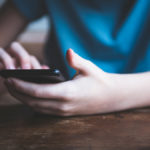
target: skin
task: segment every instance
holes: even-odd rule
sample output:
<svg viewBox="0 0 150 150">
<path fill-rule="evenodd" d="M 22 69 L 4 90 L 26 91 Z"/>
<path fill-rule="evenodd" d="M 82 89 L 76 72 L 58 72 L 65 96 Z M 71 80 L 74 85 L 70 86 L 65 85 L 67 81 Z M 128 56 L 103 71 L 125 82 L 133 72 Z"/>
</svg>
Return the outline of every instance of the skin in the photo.
<svg viewBox="0 0 150 150">
<path fill-rule="evenodd" d="M 41 65 L 35 56 L 30 55 L 19 43 L 15 42 L 13 42 L 18 36 L 25 28 L 28 24 L 29 23 L 25 16 L 22 15 L 10 0 L 8 0 L 2 8 L 1 10 L 0 8 L 0 70 L 3 69 L 18 69 L 16 68 L 23 69 L 38 69 L 42 68 L 47 70 L 48 66 L 41 66 Z M 0 77 L 0 95 L 4 94 L 7 91 L 3 83 L 4 81 L 4 79 Z"/>
<path fill-rule="evenodd" d="M 2 48 L 0 48 L 0 70 L 5 69 L 48 69 L 49 67 L 45 65 L 41 65 L 40 63 L 35 56 L 31 55 L 17 42 L 13 42 L 10 46 L 8 51 L 7 49 L 7 51 Z M 3 95 L 6 91 L 6 89 L 4 85 L 4 79 L 2 78 L 0 78 L 1 82 L 0 80 L 1 84 L 0 93 L 3 93 Z"/>
<path fill-rule="evenodd" d="M 76 75 L 74 76 L 72 80 L 66 82 L 54 84 L 39 84 L 31 83 L 12 78 L 5 80 L 5 84 L 10 94 L 25 104 L 30 107 L 35 111 L 46 114 L 62 116 L 87 115 L 105 113 L 124 110 L 134 108 L 138 108 L 148 106 L 150 106 L 150 96 L 149 92 L 150 86 L 150 72 L 135 74 L 113 74 L 105 72 L 99 68 L 91 62 L 83 58 L 76 54 L 73 50 L 69 49 L 66 54 L 66 58 L 70 66 L 77 71 Z M 24 48 L 18 43 L 14 43 L 10 44 L 19 34 L 24 28 L 28 22 L 26 18 L 20 14 L 18 10 L 12 4 L 8 3 L 3 11 L 0 16 L 0 44 L 2 48 L 0 50 L 0 69 L 12 69 L 16 68 L 23 69 L 28 69 L 49 68 L 46 66 L 42 66 L 35 57 L 28 54 Z M 1 79 L 0 86 L 0 92 L 4 88 L 3 79 Z M 11 26 L 13 28 L 8 28 Z M 10 47 L 6 50 L 4 49 Z M 10 19 L 13 18 L 13 21 Z"/>
<path fill-rule="evenodd" d="M 25 104 L 29 106 L 34 110 L 41 113 L 60 116 L 88 115 L 95 114 L 105 113 L 141 107 L 148 106 L 150 105 L 150 95 L 149 93 L 150 85 L 146 84 L 146 82 L 150 81 L 150 73 L 127 75 L 111 74 L 103 71 L 91 62 L 82 58 L 70 49 L 67 52 L 67 60 L 70 66 L 76 70 L 77 72 L 73 79 L 69 81 L 61 83 L 53 84 L 38 84 L 26 82 L 16 79 L 10 78 L 5 82 L 8 89 L 12 96 L 13 96 Z"/>
</svg>

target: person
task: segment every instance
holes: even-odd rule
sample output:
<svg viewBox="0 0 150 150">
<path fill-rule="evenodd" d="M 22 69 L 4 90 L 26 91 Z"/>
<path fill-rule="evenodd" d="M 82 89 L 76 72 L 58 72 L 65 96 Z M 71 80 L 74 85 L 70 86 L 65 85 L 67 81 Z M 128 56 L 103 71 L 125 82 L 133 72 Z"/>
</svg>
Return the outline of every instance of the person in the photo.
<svg viewBox="0 0 150 150">
<path fill-rule="evenodd" d="M 13 69 L 19 67 L 23 69 L 34 69 L 43 67 L 34 56 L 30 56 L 26 51 L 19 43 L 13 42 L 17 36 L 21 33 L 28 23 L 37 19 L 45 15 L 49 16 L 51 27 L 46 45 L 45 56 L 49 67 L 54 66 L 60 70 L 68 80 L 65 82 L 54 84 L 35 84 L 12 78 L 7 79 L 4 82 L 10 94 L 39 113 L 62 116 L 86 115 L 106 113 L 141 107 L 150 106 L 150 58 L 150 0 L 113 0 L 109 1 L 105 0 L 68 0 L 64 1 L 60 0 L 15 0 L 7 2 L 1 11 L 0 16 L 0 43 L 1 47 L 0 51 L 1 69 Z M 3 82 L 1 82 L 1 87 L 4 87 Z"/>
</svg>

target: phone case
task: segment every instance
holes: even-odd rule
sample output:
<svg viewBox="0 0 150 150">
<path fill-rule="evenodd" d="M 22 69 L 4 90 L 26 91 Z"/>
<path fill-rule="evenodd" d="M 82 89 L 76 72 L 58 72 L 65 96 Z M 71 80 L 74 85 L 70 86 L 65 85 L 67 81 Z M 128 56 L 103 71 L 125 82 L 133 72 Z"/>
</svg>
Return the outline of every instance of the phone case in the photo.
<svg viewBox="0 0 150 150">
<path fill-rule="evenodd" d="M 58 69 L 48 69 L 42 70 L 38 69 L 30 70 L 21 70 L 17 69 L 19 70 L 1 70 L 0 72 L 0 76 L 4 77 L 5 78 L 9 78 L 11 77 L 20 79 L 25 81 L 37 83 L 55 83 L 64 82 L 65 80 L 65 79 L 61 73 Z"/>
</svg>

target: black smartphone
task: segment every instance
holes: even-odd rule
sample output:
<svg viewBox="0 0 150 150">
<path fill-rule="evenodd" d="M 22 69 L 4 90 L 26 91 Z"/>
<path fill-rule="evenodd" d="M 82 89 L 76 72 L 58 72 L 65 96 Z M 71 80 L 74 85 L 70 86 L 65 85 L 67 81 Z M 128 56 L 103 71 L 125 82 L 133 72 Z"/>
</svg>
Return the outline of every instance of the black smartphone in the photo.
<svg viewBox="0 0 150 150">
<path fill-rule="evenodd" d="M 65 80 L 65 79 L 61 73 L 58 69 L 40 69 L 26 70 L 18 69 L 16 70 L 1 70 L 0 72 L 0 76 L 4 77 L 2 78 L 7 78 L 12 77 L 20 79 L 25 81 L 37 83 L 55 83 L 64 82 Z"/>
</svg>

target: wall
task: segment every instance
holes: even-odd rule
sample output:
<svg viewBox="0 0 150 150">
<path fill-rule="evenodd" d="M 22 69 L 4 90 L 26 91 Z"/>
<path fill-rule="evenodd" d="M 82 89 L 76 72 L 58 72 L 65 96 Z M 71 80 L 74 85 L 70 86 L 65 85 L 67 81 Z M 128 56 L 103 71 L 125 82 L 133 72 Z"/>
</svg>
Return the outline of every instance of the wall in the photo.
<svg viewBox="0 0 150 150">
<path fill-rule="evenodd" d="M 30 24 L 24 32 L 19 36 L 17 40 L 21 43 L 23 44 L 23 45 L 29 52 L 30 53 L 38 57 L 38 58 L 42 63 L 43 57 L 43 49 L 46 38 L 47 33 L 48 29 L 48 21 L 47 17 L 44 17 L 39 20 Z M 0 8 L 1 6 L 5 1 L 6 0 L 0 0 Z"/>
</svg>

